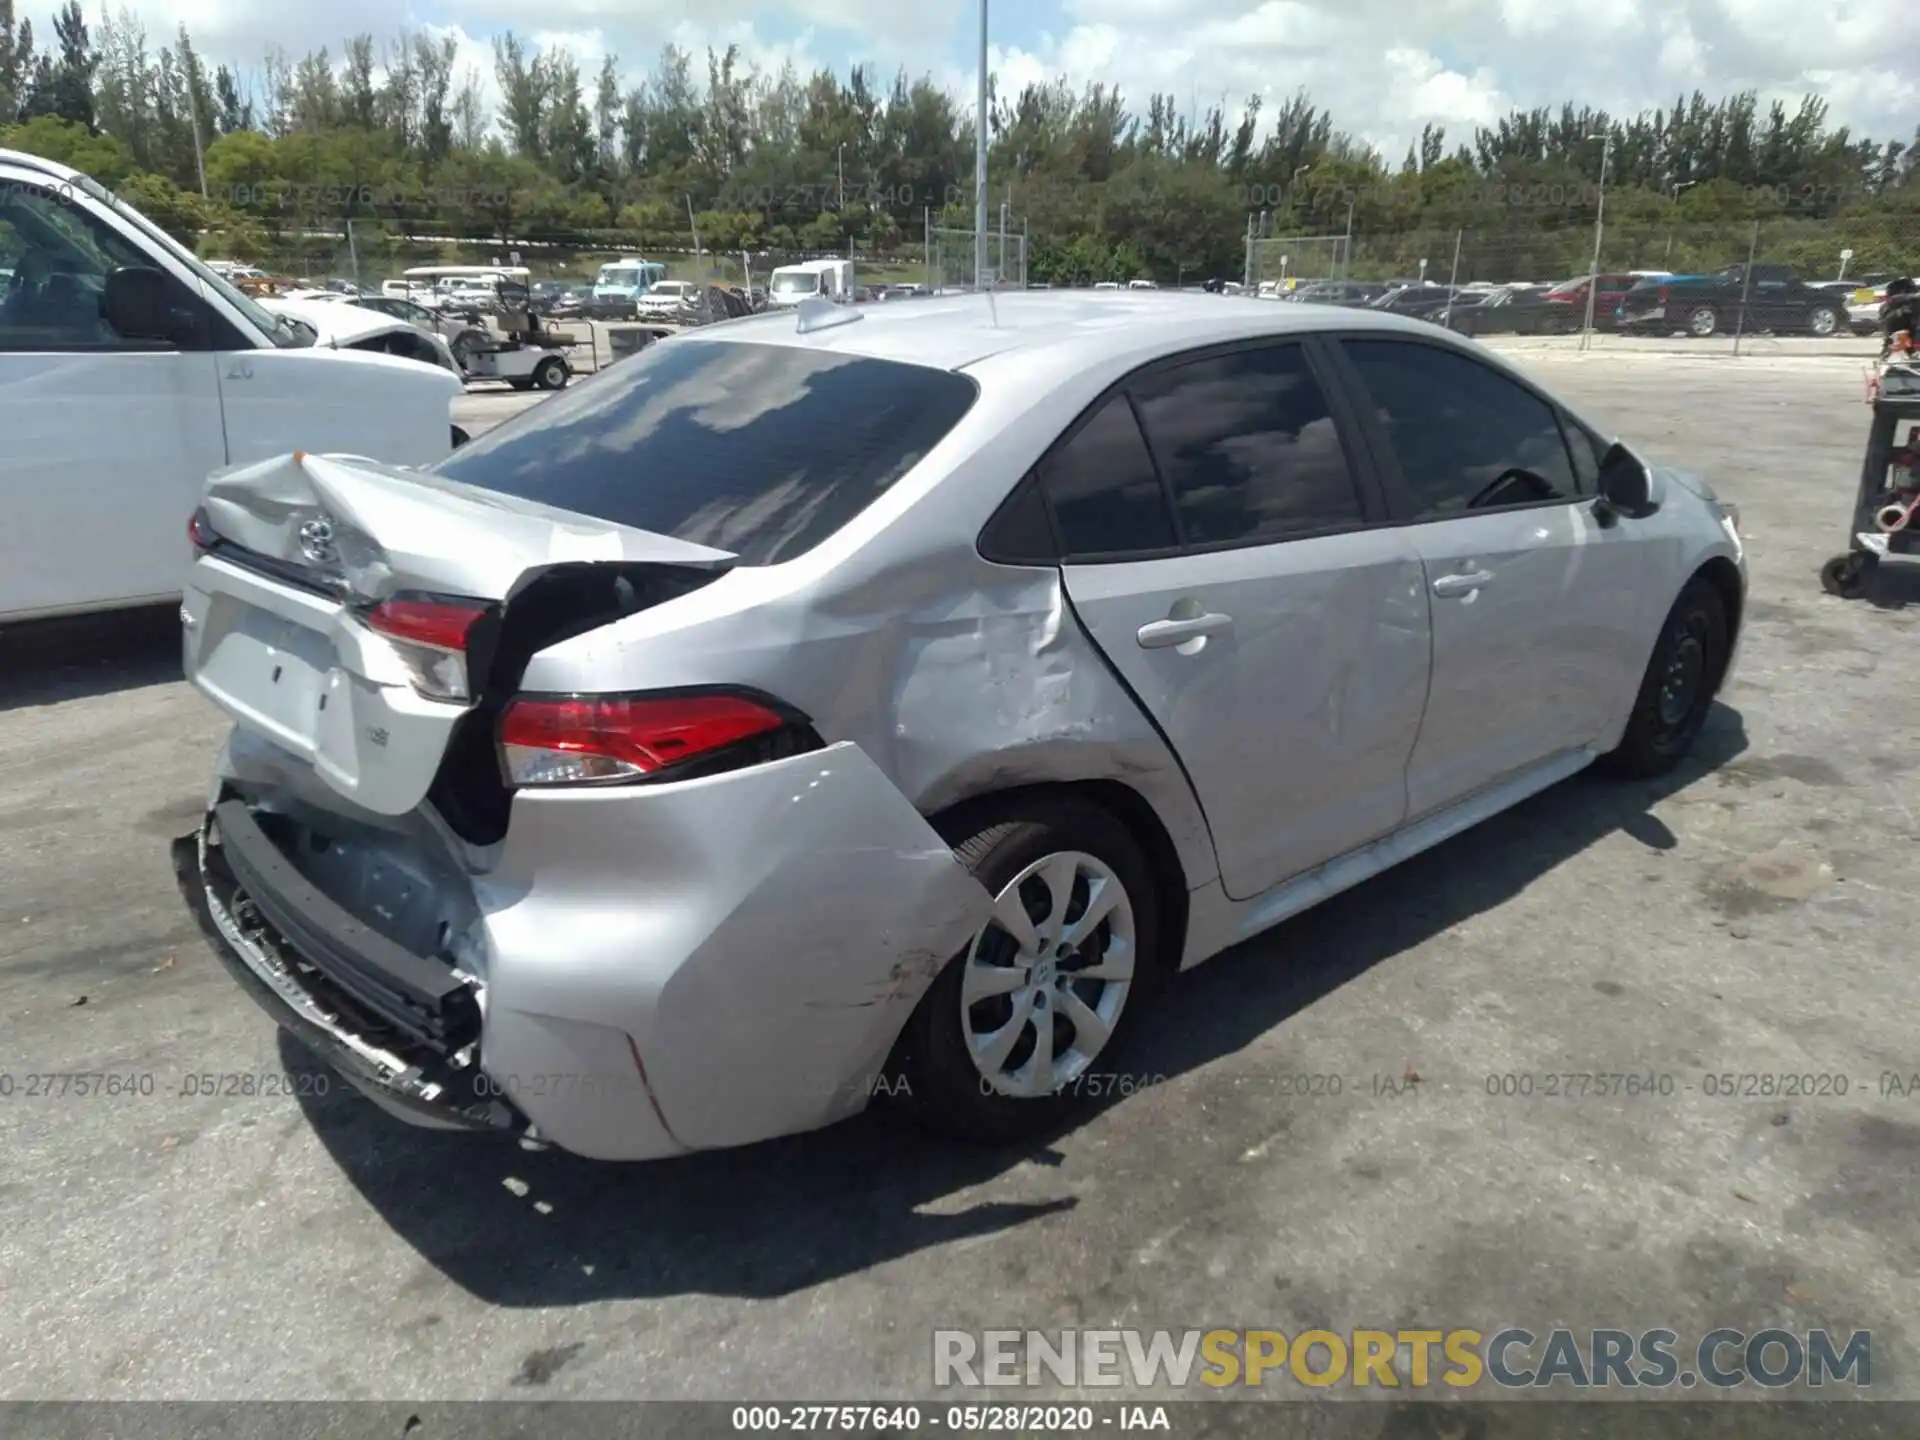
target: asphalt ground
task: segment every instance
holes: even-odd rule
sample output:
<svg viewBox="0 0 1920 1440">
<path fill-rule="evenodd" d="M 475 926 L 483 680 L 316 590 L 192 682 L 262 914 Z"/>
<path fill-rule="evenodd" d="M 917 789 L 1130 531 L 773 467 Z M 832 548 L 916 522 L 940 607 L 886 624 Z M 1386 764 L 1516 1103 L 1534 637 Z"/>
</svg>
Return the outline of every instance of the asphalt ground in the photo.
<svg viewBox="0 0 1920 1440">
<path fill-rule="evenodd" d="M 933 1329 L 1086 1327 L 1589 1328 L 1872 1330 L 1874 1394 L 1919 1398 L 1920 1055 L 1908 877 L 1917 832 L 1914 579 L 1889 573 L 1871 599 L 1844 603 L 1820 592 L 1818 564 L 1841 548 L 1867 424 L 1857 357 L 1795 351 L 1737 361 L 1573 350 L 1514 346 L 1559 391 L 1667 461 L 1703 471 L 1741 509 L 1753 576 L 1743 666 L 1685 768 L 1656 785 L 1578 778 L 1192 973 L 1166 997 L 1127 1063 L 1141 1084 L 1051 1143 L 1009 1152 L 947 1148 L 877 1114 L 810 1136 L 656 1165 L 612 1167 L 404 1127 L 351 1094 L 200 1095 L 194 1078 L 312 1072 L 207 955 L 173 887 L 166 844 L 195 823 L 221 721 L 181 680 L 171 612 L 0 636 L 0 1070 L 13 1078 L 0 1115 L 0 1397 L 11 1399 L 928 1398 Z M 151 1094 L 28 1096 L 27 1076 L 81 1072 L 136 1076 Z M 1636 1093 L 1546 1093 L 1559 1074 L 1650 1077 Z M 477 429 L 538 396 L 462 399 L 458 418 Z"/>
</svg>

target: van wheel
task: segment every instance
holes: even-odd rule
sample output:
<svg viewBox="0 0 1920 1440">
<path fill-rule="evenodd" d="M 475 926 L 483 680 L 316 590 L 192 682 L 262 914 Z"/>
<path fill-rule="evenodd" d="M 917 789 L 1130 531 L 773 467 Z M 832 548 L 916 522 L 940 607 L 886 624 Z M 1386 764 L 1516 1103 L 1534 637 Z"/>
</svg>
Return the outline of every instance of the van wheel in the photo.
<svg viewBox="0 0 1920 1440">
<path fill-rule="evenodd" d="M 534 384 L 543 390 L 558 390 L 564 388 L 568 381 L 569 373 L 565 362 L 558 357 L 550 356 L 540 362 L 536 367 L 531 377 Z"/>
<path fill-rule="evenodd" d="M 1718 690 L 1730 652 L 1729 624 L 1725 604 L 1714 584 L 1697 575 L 1685 585 L 1669 613 L 1642 681 L 1630 719 L 1619 746 L 1599 761 L 1606 770 L 1626 778 L 1654 778 L 1670 772 L 1692 748 Z"/>
<path fill-rule="evenodd" d="M 1131 1092 L 1112 1065 L 1118 1043 L 1160 968 L 1160 930 L 1153 874 L 1137 842 L 1112 814 L 1080 799 L 1031 796 L 980 816 L 953 851 L 996 900 L 995 915 L 941 971 L 908 1021 L 895 1052 L 903 1095 L 913 1116 L 935 1129 L 968 1141 L 1003 1142 L 1047 1133 L 1097 1097 Z"/>
</svg>

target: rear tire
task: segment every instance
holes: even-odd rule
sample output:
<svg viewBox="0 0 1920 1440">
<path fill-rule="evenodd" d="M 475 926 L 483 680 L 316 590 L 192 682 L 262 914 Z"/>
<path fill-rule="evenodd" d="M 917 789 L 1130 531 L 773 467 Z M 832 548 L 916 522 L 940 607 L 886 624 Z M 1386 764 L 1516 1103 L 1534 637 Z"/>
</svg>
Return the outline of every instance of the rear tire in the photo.
<svg viewBox="0 0 1920 1440">
<path fill-rule="evenodd" d="M 1719 318 L 1716 311 L 1710 306 L 1700 305 L 1690 310 L 1686 318 L 1687 333 L 1695 338 L 1710 338 L 1719 330 Z"/>
<path fill-rule="evenodd" d="M 1843 333 L 1843 318 L 1837 309 L 1829 305 L 1817 305 L 1809 312 L 1807 320 L 1808 330 L 1812 335 L 1823 338 L 1827 338 Z"/>
<path fill-rule="evenodd" d="M 1598 762 L 1605 770 L 1625 778 L 1654 778 L 1670 772 L 1691 750 L 1714 700 L 1730 654 L 1730 628 L 1724 600 L 1712 583 L 1697 575 L 1686 583 L 1664 622 L 1620 744 Z"/>
<path fill-rule="evenodd" d="M 532 382 L 539 388 L 551 391 L 556 391 L 564 388 L 568 381 L 569 373 L 565 362 L 556 356 L 550 356 L 539 362 L 532 374 Z"/>
<path fill-rule="evenodd" d="M 991 920 L 939 974 L 907 1022 L 895 1053 L 907 1108 L 922 1124 L 961 1140 L 999 1144 L 1048 1133 L 1100 1096 L 1132 1093 L 1111 1062 L 1161 970 L 1160 923 L 1153 873 L 1141 848 L 1118 818 L 1090 803 L 1073 797 L 1033 796 L 975 816 L 953 851 L 1008 914 L 1025 914 L 1041 944 L 1023 949 L 1000 920 Z M 1112 902 L 1090 934 L 1071 934 L 1093 904 Z M 1045 1024 L 1050 1060 L 1044 1071 L 1037 1060 Z M 1069 876 L 1064 903 L 1052 881 Z M 1009 1045 L 996 1048 L 992 1037 L 1011 1032 Z"/>
</svg>

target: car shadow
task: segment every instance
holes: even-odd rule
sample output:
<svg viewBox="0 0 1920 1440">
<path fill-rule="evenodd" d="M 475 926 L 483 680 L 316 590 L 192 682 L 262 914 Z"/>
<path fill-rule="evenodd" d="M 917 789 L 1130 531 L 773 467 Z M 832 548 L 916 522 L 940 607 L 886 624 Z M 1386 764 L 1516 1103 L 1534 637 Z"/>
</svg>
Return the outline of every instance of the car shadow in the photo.
<svg viewBox="0 0 1920 1440">
<path fill-rule="evenodd" d="M 0 711 L 52 704 L 70 700 L 96 697 L 180 680 L 183 672 L 179 605 L 172 603 L 107 614 L 36 621 L 0 627 Z"/>
<path fill-rule="evenodd" d="M 607 1165 L 494 1138 L 414 1129 L 337 1084 L 300 1102 L 321 1142 L 344 1173 L 394 1230 L 449 1279 L 485 1302 L 510 1306 L 547 1306 L 694 1293 L 763 1298 L 787 1294 L 926 1248 L 1003 1231 L 1074 1208 L 1075 1199 L 936 1205 L 1023 1164 L 1059 1164 L 1059 1136 L 1003 1148 L 962 1146 L 924 1135 L 884 1103 L 827 1131 L 643 1165 Z M 1652 812 L 1658 803 L 1741 754 L 1748 744 L 1738 713 L 1716 704 L 1691 757 L 1675 774 L 1647 783 L 1581 775 L 1177 978 L 1124 1058 L 1129 1072 L 1172 1078 L 1229 1055 L 1382 962 L 1512 898 L 1536 879 L 1617 831 L 1664 852 L 1680 842 Z M 281 1036 L 282 1057 L 290 1070 L 313 1069 L 297 1042 Z M 1069 1129 L 1128 1099 L 1112 1096 L 1088 1106 Z"/>
</svg>

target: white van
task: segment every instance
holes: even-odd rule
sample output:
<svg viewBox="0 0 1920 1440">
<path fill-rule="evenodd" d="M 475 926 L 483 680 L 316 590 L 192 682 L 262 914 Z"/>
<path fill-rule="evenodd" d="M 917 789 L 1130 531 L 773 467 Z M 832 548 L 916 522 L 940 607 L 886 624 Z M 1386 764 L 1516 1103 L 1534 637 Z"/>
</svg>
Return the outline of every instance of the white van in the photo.
<svg viewBox="0 0 1920 1440">
<path fill-rule="evenodd" d="M 166 601 L 180 594 L 192 559 L 186 525 L 209 472 L 298 450 L 355 452 L 394 464 L 426 465 L 449 454 L 455 439 L 449 404 L 463 387 L 448 370 L 353 345 L 273 314 L 234 288 L 158 227 L 81 172 L 28 155 L 0 149 L 0 267 L 14 271 L 0 303 L 0 508 L 9 521 L 0 542 L 0 622 Z"/>
<path fill-rule="evenodd" d="M 841 303 L 851 303 L 855 288 L 854 262 L 849 259 L 826 259 L 802 262 L 774 269 L 769 280 L 768 307 L 793 307 L 805 298 L 822 297 Z"/>
</svg>

